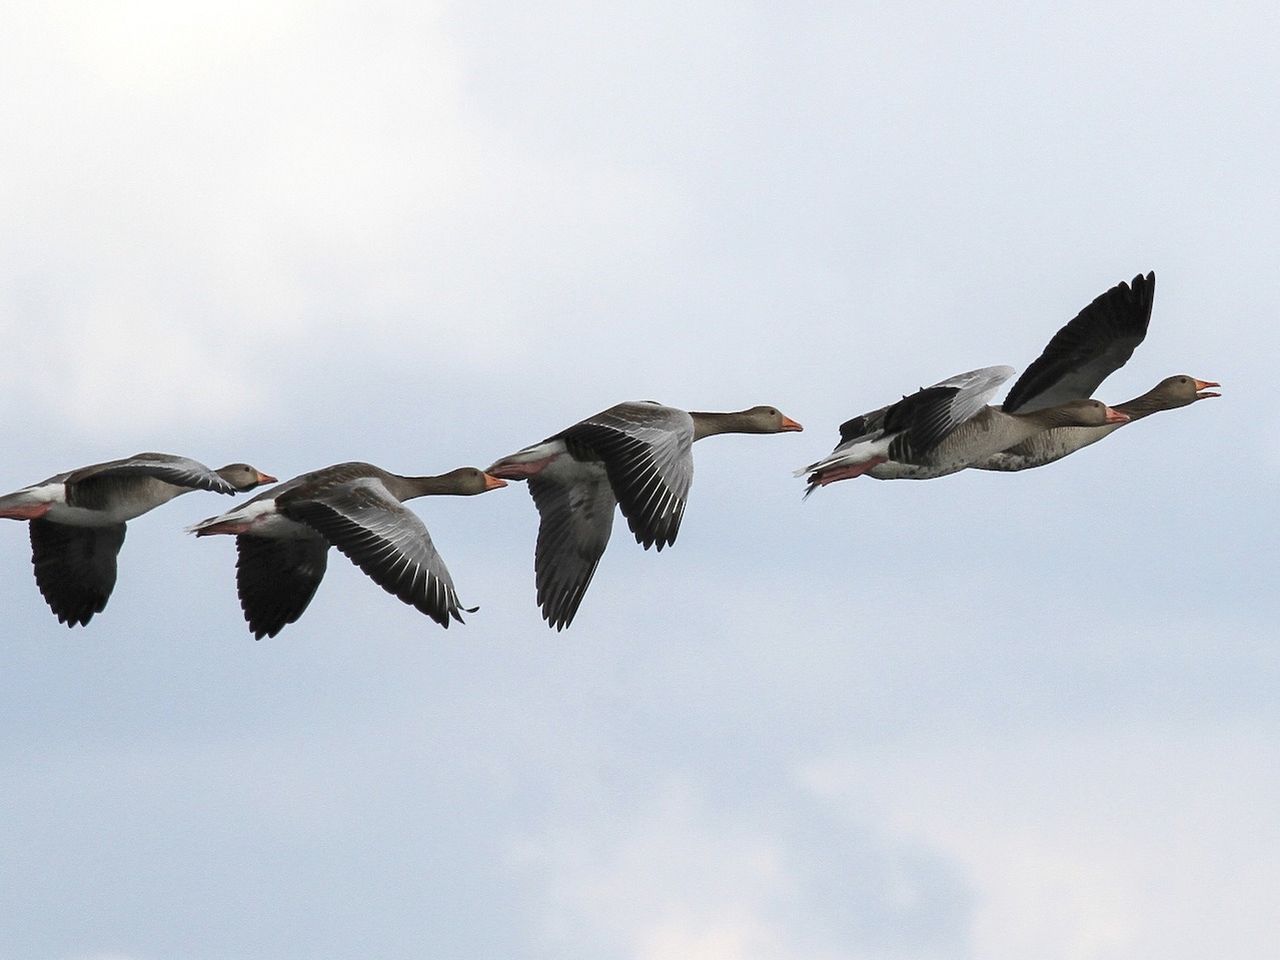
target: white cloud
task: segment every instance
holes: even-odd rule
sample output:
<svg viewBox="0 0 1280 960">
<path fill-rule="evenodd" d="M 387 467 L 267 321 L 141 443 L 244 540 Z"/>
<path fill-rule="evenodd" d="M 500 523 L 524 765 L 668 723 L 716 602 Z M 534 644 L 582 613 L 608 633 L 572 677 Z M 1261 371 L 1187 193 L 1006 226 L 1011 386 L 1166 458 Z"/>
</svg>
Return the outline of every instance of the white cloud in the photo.
<svg viewBox="0 0 1280 960">
<path fill-rule="evenodd" d="M 798 880 L 784 863 L 783 846 L 767 832 L 717 817 L 687 786 L 672 786 L 629 816 L 609 823 L 559 830 L 521 846 L 515 861 L 519 870 L 539 878 L 543 935 L 558 956 L 613 956 L 649 960 L 812 960 L 853 954 L 815 952 L 797 944 L 797 934 L 785 918 L 798 893 Z"/>
<path fill-rule="evenodd" d="M 1232 734 L 1134 730 L 1131 734 L 1050 732 L 1041 738 L 995 736 L 927 746 L 907 742 L 875 755 L 837 757 L 808 765 L 804 777 L 816 793 L 858 817 L 869 817 L 891 834 L 949 857 L 974 885 L 973 955 L 994 960 L 1036 957 L 1046 960 L 1098 960 L 1132 958 L 1265 957 L 1280 934 L 1280 923 L 1264 901 L 1280 882 L 1280 841 L 1272 821 L 1280 790 L 1272 747 L 1243 730 Z"/>
<path fill-rule="evenodd" d="M 554 344 L 573 300 L 594 298 L 662 251 L 680 214 L 677 198 L 641 169 L 514 138 L 467 105 L 461 56 L 432 8 L 379 18 L 303 5 L 174 11 L 161 5 L 84 12 L 86 18 L 30 13 L 5 45 L 9 90 L 39 88 L 39 96 L 8 97 L 0 106 L 23 135 L 0 159 L 0 197 L 10 222 L 0 246 L 7 267 L 0 303 L 11 345 L 0 361 L 20 389 L 88 432 L 198 420 L 225 422 L 282 399 L 301 370 L 354 366 L 420 372 L 437 386 L 449 377 L 486 371 L 528 349 L 533 337 Z"/>
</svg>

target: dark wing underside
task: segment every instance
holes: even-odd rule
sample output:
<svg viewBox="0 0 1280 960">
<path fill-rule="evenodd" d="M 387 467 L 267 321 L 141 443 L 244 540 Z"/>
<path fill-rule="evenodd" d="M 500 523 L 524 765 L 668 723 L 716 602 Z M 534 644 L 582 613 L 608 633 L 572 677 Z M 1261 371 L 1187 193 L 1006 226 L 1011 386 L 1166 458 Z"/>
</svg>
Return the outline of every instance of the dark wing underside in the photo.
<svg viewBox="0 0 1280 960">
<path fill-rule="evenodd" d="M 268 538 L 242 534 L 237 536 L 237 591 L 245 618 L 256 639 L 275 636 L 288 624 L 295 622 L 307 608 L 323 578 L 326 568 L 329 543 L 320 536 L 296 539 Z"/>
<path fill-rule="evenodd" d="M 117 579 L 117 556 L 125 538 L 125 524 L 97 527 L 79 527 L 36 518 L 29 523 L 33 567 L 38 588 L 59 621 L 71 626 L 87 624 L 94 615 L 105 608 Z"/>
<path fill-rule="evenodd" d="M 1154 273 L 1134 277 L 1131 283 L 1122 282 L 1100 295 L 1054 335 L 1041 354 L 1026 370 L 1010 390 L 1003 407 L 1006 412 L 1031 412 L 1076 399 L 1090 398 L 1106 378 L 1126 363 L 1146 335 L 1153 306 L 1154 290 Z"/>
<path fill-rule="evenodd" d="M 537 601 L 547 623 L 558 631 L 570 625 L 590 583 L 610 537 L 616 503 L 605 469 L 598 463 L 581 463 L 562 457 L 528 480 L 528 486 L 540 516 L 535 556 Z"/>
</svg>

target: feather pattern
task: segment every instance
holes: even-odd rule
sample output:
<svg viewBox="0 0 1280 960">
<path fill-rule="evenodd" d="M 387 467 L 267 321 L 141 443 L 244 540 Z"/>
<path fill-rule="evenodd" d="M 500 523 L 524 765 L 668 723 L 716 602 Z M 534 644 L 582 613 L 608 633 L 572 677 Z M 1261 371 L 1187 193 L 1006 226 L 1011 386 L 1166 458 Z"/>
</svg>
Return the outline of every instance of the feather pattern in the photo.
<svg viewBox="0 0 1280 960">
<path fill-rule="evenodd" d="M 282 496 L 277 507 L 288 518 L 306 524 L 336 547 L 385 590 L 447 628 L 452 620 L 462 622 L 461 607 L 449 573 L 433 544 L 424 523 L 395 497 L 378 477 L 364 477 L 328 486 L 311 496 Z"/>
<path fill-rule="evenodd" d="M 256 639 L 275 636 L 285 626 L 296 621 L 309 605 L 326 571 L 329 542 L 318 534 L 288 538 L 243 534 L 236 537 L 237 555 L 236 576 L 238 597 L 246 620 Z"/>
<path fill-rule="evenodd" d="M 840 442 L 827 457 L 796 471 L 797 476 L 818 474 L 826 470 L 856 467 L 861 464 L 890 462 L 914 466 L 929 464 L 932 454 L 940 453 L 949 438 L 983 411 L 995 392 L 1014 372 L 1010 366 L 994 366 L 959 374 L 907 396 L 895 403 L 847 421 L 840 426 Z M 812 492 L 819 481 L 813 479 L 808 492 Z M 875 477 L 875 468 L 866 470 Z"/>
<path fill-rule="evenodd" d="M 110 478 L 125 481 L 132 479 L 151 478 L 188 489 L 198 489 L 233 495 L 238 489 L 209 467 L 193 459 L 169 454 L 149 452 L 78 469 L 65 475 L 64 482 L 75 487 L 92 488 L 96 482 Z"/>
<path fill-rule="evenodd" d="M 528 481 L 528 487 L 540 516 L 535 552 L 535 572 L 537 601 L 548 624 L 560 630 L 570 625 L 592 579 L 610 537 L 616 501 L 604 466 L 596 462 L 581 462 L 562 456 Z"/>
<path fill-rule="evenodd" d="M 647 549 L 654 545 L 659 551 L 675 542 L 693 479 L 692 445 L 694 433 L 693 419 L 685 411 L 649 402 L 633 402 L 618 405 L 578 423 L 558 435 L 576 458 L 602 461 L 619 506 L 637 541 Z"/>
<path fill-rule="evenodd" d="M 1097 297 L 1054 335 L 1041 353 L 1011 388 L 1003 406 L 1006 412 L 1032 412 L 1072 400 L 1091 397 L 1103 381 L 1127 362 L 1146 336 L 1153 307 L 1155 284 L 1154 272 L 1134 277 L 1131 283 L 1121 282 Z"/>
<path fill-rule="evenodd" d="M 33 568 L 38 588 L 59 621 L 71 626 L 88 624 L 94 614 L 104 610 L 117 578 L 117 556 L 125 539 L 126 527 L 123 523 L 106 526 L 80 527 L 34 518 L 29 524 Z"/>
</svg>

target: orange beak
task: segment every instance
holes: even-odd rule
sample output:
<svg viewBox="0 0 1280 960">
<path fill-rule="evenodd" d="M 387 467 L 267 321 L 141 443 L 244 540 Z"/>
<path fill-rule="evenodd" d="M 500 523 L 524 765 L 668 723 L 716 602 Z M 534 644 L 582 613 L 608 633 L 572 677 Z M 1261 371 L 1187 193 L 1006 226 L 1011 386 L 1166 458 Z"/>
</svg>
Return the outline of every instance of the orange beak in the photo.
<svg viewBox="0 0 1280 960">
<path fill-rule="evenodd" d="M 1196 399 L 1215 397 L 1222 396 L 1216 392 L 1204 392 L 1214 387 L 1221 387 L 1220 383 L 1195 379 L 1194 383 L 1197 394 Z"/>
<path fill-rule="evenodd" d="M 257 482 L 260 484 L 265 484 L 278 482 L 276 477 L 257 471 Z"/>
<path fill-rule="evenodd" d="M 798 432 L 803 431 L 802 425 L 783 414 L 781 421 L 781 430 L 784 432 Z"/>
<path fill-rule="evenodd" d="M 1113 423 L 1118 424 L 1130 421 L 1130 416 L 1107 406 L 1105 420 L 1108 423 Z"/>
<path fill-rule="evenodd" d="M 491 475 L 485 472 L 485 491 L 493 490 L 508 486 L 507 481 Z"/>
</svg>

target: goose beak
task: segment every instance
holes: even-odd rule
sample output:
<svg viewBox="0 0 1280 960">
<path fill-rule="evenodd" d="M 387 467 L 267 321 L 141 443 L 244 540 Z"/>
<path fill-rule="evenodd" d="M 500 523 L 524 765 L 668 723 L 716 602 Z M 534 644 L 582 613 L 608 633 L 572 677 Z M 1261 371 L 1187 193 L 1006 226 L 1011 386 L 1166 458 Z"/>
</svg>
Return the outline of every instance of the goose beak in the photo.
<svg viewBox="0 0 1280 960">
<path fill-rule="evenodd" d="M 1105 423 L 1120 424 L 1130 421 L 1130 417 L 1126 414 L 1109 407 L 1106 408 Z"/>
<path fill-rule="evenodd" d="M 781 417 L 781 431 L 786 432 L 799 432 L 804 430 L 801 424 L 784 415 Z"/>
<path fill-rule="evenodd" d="M 273 483 L 279 482 L 276 477 L 256 470 L 257 476 L 256 478 L 259 485 Z"/>
<path fill-rule="evenodd" d="M 488 491 L 502 488 L 508 486 L 507 481 L 494 476 L 488 473 L 484 473 L 485 483 L 484 490 Z"/>
<path fill-rule="evenodd" d="M 1209 391 L 1209 388 L 1220 387 L 1220 383 L 1195 379 L 1193 382 L 1197 392 L 1196 399 L 1201 399 L 1213 397 L 1220 397 L 1220 393 Z"/>
</svg>

